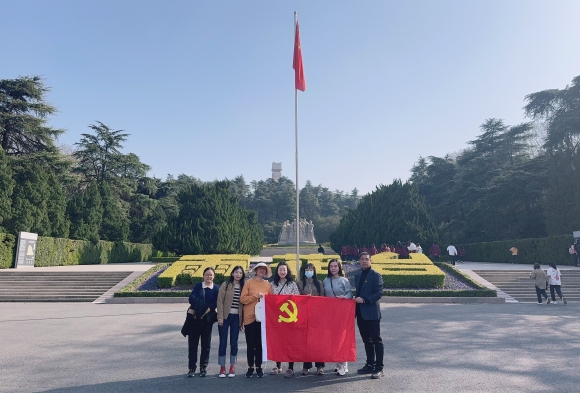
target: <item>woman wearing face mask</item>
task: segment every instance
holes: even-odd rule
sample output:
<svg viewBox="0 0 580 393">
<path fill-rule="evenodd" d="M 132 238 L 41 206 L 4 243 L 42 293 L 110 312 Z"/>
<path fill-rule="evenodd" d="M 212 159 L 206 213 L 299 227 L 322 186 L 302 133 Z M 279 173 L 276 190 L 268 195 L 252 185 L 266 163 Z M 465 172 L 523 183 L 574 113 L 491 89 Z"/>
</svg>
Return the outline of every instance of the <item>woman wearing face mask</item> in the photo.
<svg viewBox="0 0 580 393">
<path fill-rule="evenodd" d="M 284 260 L 278 264 L 271 283 L 272 289 L 272 293 L 275 295 L 300 295 L 297 284 L 295 282 L 289 266 Z M 288 368 L 284 374 L 284 377 L 289 378 L 294 375 L 294 362 L 289 362 Z M 276 366 L 270 372 L 271 375 L 276 375 L 281 373 L 281 362 L 276 362 Z"/>
<path fill-rule="evenodd" d="M 350 282 L 344 276 L 341 263 L 336 259 L 331 259 L 328 264 L 328 276 L 323 280 L 323 285 L 325 296 L 329 297 L 333 297 L 341 299 L 353 299 Z M 336 371 L 338 375 L 343 376 L 348 372 L 348 363 L 344 362 L 345 363 L 337 363 L 337 367 Z"/>
<path fill-rule="evenodd" d="M 195 285 L 189 297 L 190 310 L 195 310 L 195 314 L 189 329 L 188 336 L 188 346 L 189 368 L 188 377 L 193 377 L 196 370 L 197 355 L 198 347 L 201 337 L 200 370 L 200 377 L 205 377 L 207 373 L 206 369 L 208 364 L 211 345 L 211 339 L 213 324 L 217 321 L 216 308 L 219 289 L 219 285 L 213 283 L 215 272 L 212 267 L 207 267 L 203 273 L 204 281 Z"/>
<path fill-rule="evenodd" d="M 250 279 L 245 283 L 240 296 L 240 303 L 244 304 L 243 311 L 243 317 L 247 348 L 247 354 L 248 370 L 246 374 L 246 378 L 251 378 L 254 373 L 254 367 L 258 378 L 263 378 L 262 360 L 261 322 L 256 321 L 255 310 L 255 306 L 260 299 L 266 294 L 272 294 L 272 289 L 269 282 L 264 279 L 271 276 L 271 270 L 269 266 L 260 261 L 252 270 L 256 275 L 254 278 Z"/>
<path fill-rule="evenodd" d="M 242 266 L 236 266 L 233 270 L 228 281 L 223 284 L 219 291 L 217 303 L 218 327 L 220 340 L 218 356 L 218 362 L 220 366 L 219 378 L 225 378 L 226 374 L 225 367 L 228 331 L 230 335 L 230 364 L 228 377 L 235 377 L 235 366 L 237 357 L 239 332 L 243 327 L 243 310 L 239 301 L 242 288 L 243 290 L 245 274 Z"/>
<path fill-rule="evenodd" d="M 318 296 L 324 296 L 324 288 L 321 282 L 317 279 L 316 274 L 316 269 L 313 264 L 309 263 L 305 267 L 303 275 L 301 280 L 297 284 L 301 295 Z M 316 362 L 315 366 L 317 369 L 316 375 L 324 375 L 324 370 L 325 364 L 322 362 Z M 308 375 L 310 368 L 312 368 L 312 362 L 304 362 L 303 365 L 302 375 Z"/>
</svg>

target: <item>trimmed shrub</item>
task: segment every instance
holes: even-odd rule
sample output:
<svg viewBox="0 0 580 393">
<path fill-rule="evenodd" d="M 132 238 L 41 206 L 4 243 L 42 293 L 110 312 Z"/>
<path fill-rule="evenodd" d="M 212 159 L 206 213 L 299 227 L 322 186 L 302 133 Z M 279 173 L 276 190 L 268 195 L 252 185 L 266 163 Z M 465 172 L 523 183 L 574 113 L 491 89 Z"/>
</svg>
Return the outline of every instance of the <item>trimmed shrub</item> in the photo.
<svg viewBox="0 0 580 393">
<path fill-rule="evenodd" d="M 221 255 L 188 255 L 181 257 L 179 261 L 175 262 L 166 270 L 158 276 L 158 286 L 161 288 L 169 288 L 178 285 L 194 284 L 203 281 L 203 271 L 208 267 L 214 268 L 215 272 L 214 282 L 223 282 L 231 273 L 235 266 L 242 266 L 246 271 L 249 267 L 250 255 L 236 254 L 231 255 L 227 254 Z"/>
<path fill-rule="evenodd" d="M 464 244 L 466 255 L 466 260 L 472 261 L 483 262 L 512 263 L 513 259 L 509 250 L 514 245 L 519 250 L 517 263 L 521 264 L 533 264 L 535 263 L 546 264 L 550 261 L 554 261 L 558 265 L 574 265 L 573 257 L 567 252 L 574 240 L 572 235 L 562 235 L 540 238 L 510 240 L 479 243 Z"/>
</svg>

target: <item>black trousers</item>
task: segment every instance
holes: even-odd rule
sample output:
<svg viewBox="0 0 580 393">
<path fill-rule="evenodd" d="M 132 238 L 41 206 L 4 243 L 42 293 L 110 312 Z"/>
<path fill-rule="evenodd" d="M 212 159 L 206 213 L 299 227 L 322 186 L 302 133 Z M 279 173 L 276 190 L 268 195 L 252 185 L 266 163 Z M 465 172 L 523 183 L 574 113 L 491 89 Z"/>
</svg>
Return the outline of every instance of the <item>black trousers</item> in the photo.
<svg viewBox="0 0 580 393">
<path fill-rule="evenodd" d="M 563 296 L 561 289 L 561 285 L 550 285 L 550 292 L 552 301 L 556 301 L 555 293 L 555 291 L 562 300 Z"/>
<path fill-rule="evenodd" d="M 357 324 L 360 334 L 365 346 L 366 358 L 366 364 L 374 366 L 377 371 L 382 370 L 384 366 L 383 362 L 384 354 L 384 348 L 381 336 L 380 335 L 380 320 L 363 320 L 357 309 Z"/>
<path fill-rule="evenodd" d="M 262 362 L 262 352 L 261 329 L 261 323 L 256 321 L 245 326 L 245 333 L 247 348 L 247 357 L 248 367 L 254 367 L 261 368 Z"/>
<path fill-rule="evenodd" d="M 213 324 L 208 323 L 205 319 L 194 319 L 188 337 L 188 349 L 189 369 L 195 369 L 197 364 L 197 358 L 198 346 L 201 338 L 200 367 L 206 368 L 208 364 L 211 345 L 211 339 Z"/>
</svg>

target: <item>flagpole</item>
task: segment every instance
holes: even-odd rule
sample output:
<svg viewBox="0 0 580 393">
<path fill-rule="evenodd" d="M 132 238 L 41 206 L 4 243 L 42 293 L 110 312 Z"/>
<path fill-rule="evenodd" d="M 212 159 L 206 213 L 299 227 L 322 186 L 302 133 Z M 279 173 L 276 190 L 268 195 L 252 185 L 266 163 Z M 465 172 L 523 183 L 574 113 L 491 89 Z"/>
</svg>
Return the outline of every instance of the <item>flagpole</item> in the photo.
<svg viewBox="0 0 580 393">
<path fill-rule="evenodd" d="M 298 95 L 296 85 L 295 88 L 295 150 L 296 178 L 296 277 L 300 278 L 300 232 L 299 197 L 299 174 L 298 167 L 299 169 L 298 160 L 298 103 L 297 99 Z M 294 12 L 294 32 L 296 35 L 297 16 L 297 12 Z"/>
</svg>

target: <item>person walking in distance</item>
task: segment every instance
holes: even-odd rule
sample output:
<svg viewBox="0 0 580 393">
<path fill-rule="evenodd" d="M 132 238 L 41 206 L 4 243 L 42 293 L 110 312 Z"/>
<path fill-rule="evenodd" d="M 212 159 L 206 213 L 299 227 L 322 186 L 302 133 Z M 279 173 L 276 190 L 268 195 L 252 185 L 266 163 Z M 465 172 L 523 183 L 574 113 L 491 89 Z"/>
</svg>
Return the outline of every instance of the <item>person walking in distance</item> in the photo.
<svg viewBox="0 0 580 393">
<path fill-rule="evenodd" d="M 438 262 L 441 252 L 440 248 L 437 243 L 438 242 L 433 242 L 432 246 L 430 248 L 429 253 L 432 258 L 434 262 Z"/>
<path fill-rule="evenodd" d="M 383 368 L 384 348 L 380 332 L 380 322 L 381 316 L 380 305 L 383 289 L 383 279 L 381 275 L 371 268 L 371 256 L 367 253 L 361 253 L 359 259 L 359 263 L 362 269 L 355 275 L 356 297 L 355 295 L 356 309 L 356 316 L 358 329 L 365 346 L 366 358 L 366 364 L 361 368 L 356 371 L 360 374 L 371 374 L 371 379 L 378 379 L 384 376 Z"/>
<path fill-rule="evenodd" d="M 559 270 L 554 262 L 550 261 L 549 263 L 549 267 L 547 271 L 547 276 L 549 280 L 550 293 L 553 304 L 557 304 L 555 293 L 556 292 L 560 298 L 564 305 L 566 305 L 567 301 L 563 295 L 561 289 L 561 274 Z"/>
<path fill-rule="evenodd" d="M 541 268 L 540 263 L 535 263 L 533 272 L 530 273 L 530 278 L 535 279 L 535 286 L 538 302 L 538 304 L 542 304 L 543 300 L 542 301 L 542 296 L 547 300 L 547 304 L 551 304 L 551 299 L 547 295 L 546 291 L 547 283 L 547 276 L 545 272 Z"/>
<path fill-rule="evenodd" d="M 512 256 L 512 263 L 517 264 L 518 262 L 518 249 L 517 249 L 514 244 L 510 249 L 509 251 L 511 252 Z"/>
<path fill-rule="evenodd" d="M 453 264 L 451 265 L 455 266 L 455 262 L 457 257 L 457 250 L 453 244 L 452 243 L 447 247 L 448 257 L 449 255 L 449 261 Z"/>
</svg>

